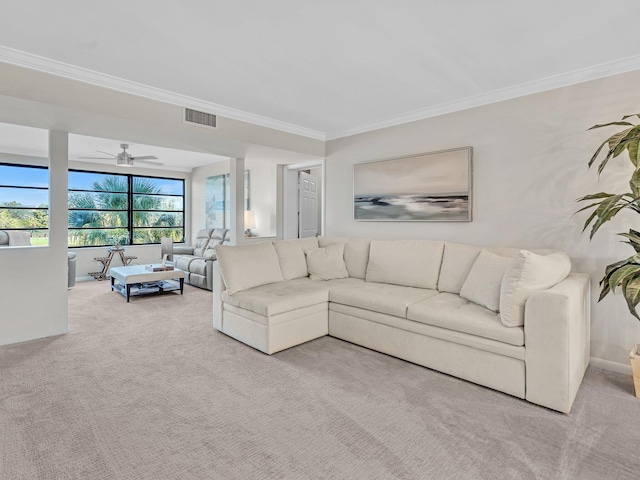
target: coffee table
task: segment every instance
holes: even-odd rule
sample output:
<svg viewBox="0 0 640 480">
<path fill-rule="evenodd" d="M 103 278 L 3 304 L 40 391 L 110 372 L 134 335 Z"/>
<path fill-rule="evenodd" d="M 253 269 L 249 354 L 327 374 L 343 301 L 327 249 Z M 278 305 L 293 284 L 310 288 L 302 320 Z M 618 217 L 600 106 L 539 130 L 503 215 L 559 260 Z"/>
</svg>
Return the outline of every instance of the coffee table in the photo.
<svg viewBox="0 0 640 480">
<path fill-rule="evenodd" d="M 181 295 L 183 294 L 184 280 L 185 275 L 184 271 L 178 269 L 154 272 L 147 270 L 144 265 L 114 267 L 110 269 L 111 281 L 111 290 L 122 294 L 126 299 L 128 303 L 132 295 L 142 295 L 152 293 L 161 293 L 179 290 Z"/>
</svg>

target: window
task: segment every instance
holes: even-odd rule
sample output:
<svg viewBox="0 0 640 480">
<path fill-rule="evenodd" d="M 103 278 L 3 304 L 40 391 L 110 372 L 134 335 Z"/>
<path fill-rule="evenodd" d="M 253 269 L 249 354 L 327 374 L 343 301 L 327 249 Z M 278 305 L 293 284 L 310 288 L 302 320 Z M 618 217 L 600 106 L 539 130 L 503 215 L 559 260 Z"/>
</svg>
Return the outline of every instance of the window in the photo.
<svg viewBox="0 0 640 480">
<path fill-rule="evenodd" d="M 126 245 L 136 245 L 160 243 L 161 237 L 170 237 L 176 242 L 182 242 L 184 237 L 184 180 L 177 179 L 69 170 L 69 246 L 99 246 L 119 244 Z"/>
<path fill-rule="evenodd" d="M 0 163 L 0 230 L 21 230 L 31 233 L 31 245 L 48 245 L 49 212 L 48 197 L 49 176 L 47 167 Z"/>
</svg>

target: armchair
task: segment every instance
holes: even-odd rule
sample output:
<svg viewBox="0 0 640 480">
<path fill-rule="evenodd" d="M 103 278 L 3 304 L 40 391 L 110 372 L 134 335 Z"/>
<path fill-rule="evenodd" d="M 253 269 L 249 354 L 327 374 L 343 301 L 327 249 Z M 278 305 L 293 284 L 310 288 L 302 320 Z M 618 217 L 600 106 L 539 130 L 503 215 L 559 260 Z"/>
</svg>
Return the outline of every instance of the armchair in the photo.
<svg viewBox="0 0 640 480">
<path fill-rule="evenodd" d="M 222 244 L 228 244 L 230 240 L 230 233 L 228 229 L 203 229 L 198 231 L 193 245 L 173 245 L 173 259 L 175 267 L 185 272 L 185 282 L 197 287 L 212 290 L 213 286 L 213 262 L 217 260 L 215 249 L 216 246 Z"/>
</svg>

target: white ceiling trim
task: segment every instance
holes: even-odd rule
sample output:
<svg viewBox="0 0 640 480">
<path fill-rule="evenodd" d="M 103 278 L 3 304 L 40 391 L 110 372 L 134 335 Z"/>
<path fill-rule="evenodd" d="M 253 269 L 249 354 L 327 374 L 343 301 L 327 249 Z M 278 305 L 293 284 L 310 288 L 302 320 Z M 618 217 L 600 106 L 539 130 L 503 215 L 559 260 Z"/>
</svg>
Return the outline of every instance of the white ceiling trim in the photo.
<svg viewBox="0 0 640 480">
<path fill-rule="evenodd" d="M 319 131 L 243 111 L 184 95 L 149 86 L 117 77 L 61 62 L 0 45 L 0 61 L 11 64 L 24 67 L 94 85 L 167 103 L 178 105 L 228 118 L 311 138 L 325 141 L 325 133 Z"/>
<path fill-rule="evenodd" d="M 384 128 L 395 126 L 468 109 L 550 90 L 640 69 L 640 54 L 586 68 L 533 81 L 493 91 L 478 95 L 412 111 L 384 120 L 367 124 L 342 131 L 326 134 L 326 140 L 333 140 Z"/>
</svg>

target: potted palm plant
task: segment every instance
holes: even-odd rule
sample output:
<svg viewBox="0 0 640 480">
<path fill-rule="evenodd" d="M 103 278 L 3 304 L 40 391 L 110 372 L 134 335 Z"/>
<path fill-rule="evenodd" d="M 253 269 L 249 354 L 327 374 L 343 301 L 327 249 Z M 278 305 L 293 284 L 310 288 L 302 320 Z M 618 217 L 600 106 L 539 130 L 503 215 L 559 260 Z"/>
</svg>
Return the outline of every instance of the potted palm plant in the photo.
<svg viewBox="0 0 640 480">
<path fill-rule="evenodd" d="M 610 160 L 623 154 L 627 155 L 633 166 L 633 172 L 629 180 L 629 190 L 622 193 L 612 193 L 600 192 L 579 198 L 578 202 L 591 202 L 577 212 L 592 210 L 584 224 L 583 232 L 591 225 L 590 240 L 603 225 L 611 220 L 621 211 L 629 210 L 640 214 L 640 124 L 630 121 L 635 117 L 640 119 L 640 114 L 625 115 L 620 121 L 592 126 L 589 130 L 612 126 L 624 127 L 603 141 L 589 161 L 588 166 L 593 166 L 597 159 L 602 158 L 597 169 L 599 176 Z M 635 251 L 634 255 L 606 267 L 604 275 L 599 284 L 601 288 L 598 302 L 619 287 L 626 301 L 630 313 L 640 321 L 637 309 L 640 299 L 640 231 L 631 229 L 626 233 L 617 234 L 625 238 L 623 242 L 629 244 Z M 640 345 L 635 344 L 630 353 L 630 358 L 633 374 L 636 396 L 640 398 Z"/>
</svg>

